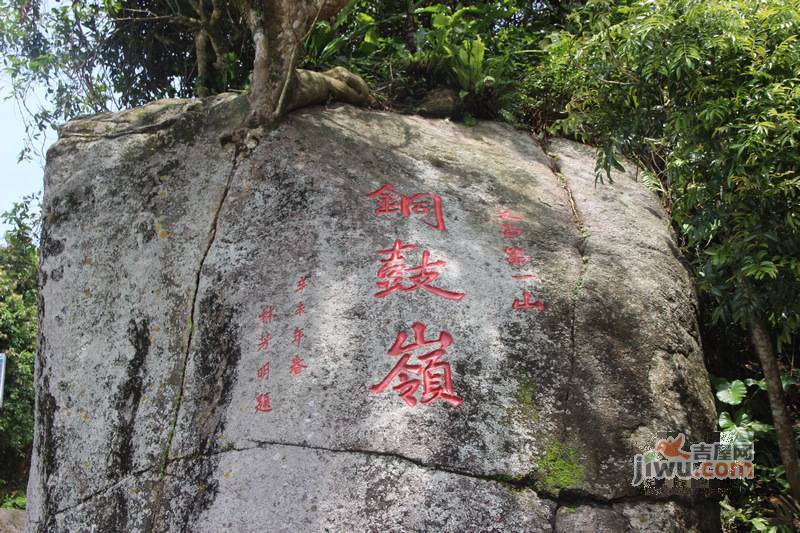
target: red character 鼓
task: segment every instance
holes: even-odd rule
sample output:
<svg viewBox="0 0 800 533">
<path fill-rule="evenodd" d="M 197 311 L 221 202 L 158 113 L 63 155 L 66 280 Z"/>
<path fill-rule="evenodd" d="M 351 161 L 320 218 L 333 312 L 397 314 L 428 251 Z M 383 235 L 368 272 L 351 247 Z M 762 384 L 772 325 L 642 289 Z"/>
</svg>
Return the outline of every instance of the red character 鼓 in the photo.
<svg viewBox="0 0 800 533">
<path fill-rule="evenodd" d="M 270 373 L 270 364 L 268 360 L 267 362 L 257 370 L 257 378 L 260 380 L 268 380 Z"/>
<path fill-rule="evenodd" d="M 305 306 L 303 302 L 301 302 L 296 305 L 295 311 L 295 315 L 298 316 L 302 316 L 305 312 Z"/>
<path fill-rule="evenodd" d="M 299 356 L 295 355 L 292 360 L 290 369 L 290 373 L 296 376 L 300 374 L 303 369 L 307 368 L 307 365 L 303 364 L 302 360 Z"/>
<path fill-rule="evenodd" d="M 393 356 L 400 356 L 400 360 L 381 382 L 369 388 L 372 393 L 380 393 L 386 390 L 397 377 L 399 383 L 392 388 L 408 406 L 414 407 L 418 401 L 414 394 L 422 384 L 422 392 L 419 401 L 424 404 L 440 399 L 457 406 L 464 401 L 454 392 L 450 364 L 439 360 L 446 354 L 446 350 L 453 342 L 453 338 L 447 331 L 441 331 L 438 338 L 434 340 L 425 340 L 426 325 L 416 321 L 412 326 L 414 341 L 404 345 L 409 338 L 405 332 L 398 333 L 394 343 L 387 353 Z M 423 348 L 434 348 L 426 354 L 417 357 L 424 366 L 417 364 L 409 364 L 413 351 Z M 411 373 L 419 377 L 412 378 Z"/>
<path fill-rule="evenodd" d="M 261 310 L 258 318 L 261 323 L 269 323 L 273 320 L 274 310 L 272 306 Z"/>
<path fill-rule="evenodd" d="M 443 214 L 441 196 L 428 193 L 420 193 L 408 196 L 398 194 L 392 184 L 384 184 L 383 186 L 369 194 L 368 198 L 376 200 L 377 206 L 374 212 L 380 214 L 400 213 L 404 217 L 409 217 L 412 213 L 422 215 L 421 220 L 426 224 L 440 231 L 446 231 Z"/>
<path fill-rule="evenodd" d="M 501 225 L 501 232 L 500 232 L 503 237 L 507 239 L 514 238 L 521 236 L 523 232 L 523 230 L 514 226 L 510 224 L 505 223 Z"/>
<path fill-rule="evenodd" d="M 293 343 L 297 346 L 299 347 L 304 337 L 303 329 L 298 327 L 295 327 L 294 334 Z"/>
<path fill-rule="evenodd" d="M 261 336 L 259 340 L 259 345 L 258 343 L 257 351 L 262 351 L 268 349 L 272 337 L 271 334 L 267 333 L 267 334 Z"/>
<path fill-rule="evenodd" d="M 532 295 L 527 290 L 523 290 L 523 301 L 518 300 L 520 299 L 515 299 L 512 305 L 512 309 L 526 309 L 531 308 L 535 309 L 541 313 L 544 309 L 544 304 L 541 300 L 537 298 L 535 302 L 531 302 Z"/>
<path fill-rule="evenodd" d="M 269 393 L 264 394 L 258 394 L 256 397 L 256 402 L 255 413 L 264 412 L 271 412 L 272 410 L 270 403 Z"/>
<path fill-rule="evenodd" d="M 513 266 L 521 267 L 530 262 L 531 258 L 525 255 L 523 249 L 518 247 L 512 247 L 508 246 L 510 247 L 505 247 L 505 251 L 506 257 L 507 262 Z"/>
<path fill-rule="evenodd" d="M 523 218 L 512 214 L 509 210 L 505 209 L 498 210 L 498 217 L 504 220 L 519 221 L 523 221 Z"/>
<path fill-rule="evenodd" d="M 464 293 L 458 293 L 450 291 L 431 285 L 441 274 L 435 269 L 440 269 L 447 265 L 445 261 L 430 261 L 430 254 L 428 250 L 423 251 L 421 265 L 413 267 L 409 267 L 404 264 L 405 258 L 403 252 L 417 248 L 412 244 L 404 244 L 398 238 L 390 249 L 376 251 L 380 254 L 387 255 L 386 259 L 381 259 L 382 264 L 376 277 L 386 281 L 380 281 L 375 284 L 381 290 L 373 295 L 377 298 L 383 298 L 397 291 L 411 291 L 421 288 L 432 294 L 443 298 L 457 301 L 464 298 Z"/>
</svg>

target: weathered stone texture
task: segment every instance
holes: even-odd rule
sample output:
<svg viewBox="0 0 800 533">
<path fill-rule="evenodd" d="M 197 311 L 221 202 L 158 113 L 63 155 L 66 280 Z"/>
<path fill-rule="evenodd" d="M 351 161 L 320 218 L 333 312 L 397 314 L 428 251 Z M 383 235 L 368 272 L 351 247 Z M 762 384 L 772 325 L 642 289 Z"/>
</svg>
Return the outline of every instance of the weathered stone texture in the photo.
<svg viewBox="0 0 800 533">
<path fill-rule="evenodd" d="M 713 426 L 713 403 L 698 341 L 693 288 L 658 200 L 626 173 L 610 185 L 594 187 L 592 150 L 557 139 L 544 151 L 528 136 L 495 122 L 476 126 L 341 107 L 300 111 L 256 142 L 219 142 L 247 113 L 245 98 L 227 95 L 201 101 L 163 101 L 123 113 L 85 118 L 68 124 L 49 153 L 44 210 L 40 355 L 37 364 L 37 421 L 34 462 L 29 491 L 29 526 L 32 531 L 546 531 L 580 531 L 593 522 L 609 530 L 713 529 L 713 509 L 702 502 L 648 500 L 630 485 L 633 455 L 652 445 L 658 432 L 681 430 L 691 439 L 707 437 Z M 455 340 L 441 360 L 450 363 L 459 407 L 440 400 L 408 408 L 394 392 L 370 393 L 398 360 L 387 353 L 399 331 L 410 333 L 412 322 L 426 323 L 428 340 L 447 330 Z M 416 266 L 427 249 L 431 260 L 447 261 L 433 285 L 466 294 L 460 302 L 420 290 L 375 297 L 380 254 L 398 239 L 418 246 L 404 255 Z M 367 196 L 388 182 L 401 194 L 440 194 L 446 231 L 438 231 L 420 214 L 375 214 L 376 202 Z M 511 277 L 524 272 L 538 274 L 544 311 L 511 308 L 531 281 Z M 506 261 L 505 246 L 521 247 L 532 262 L 517 270 Z M 256 397 L 269 392 L 272 412 L 256 413 Z M 510 223 L 524 233 L 504 239 L 501 223 Z M 308 366 L 297 376 L 289 371 L 295 354 Z M 276 309 L 272 323 L 261 323 L 258 315 L 270 305 Z M 258 369 L 269 360 L 270 379 L 258 379 Z M 304 330 L 300 346 L 293 345 L 295 327 Z M 498 219 L 504 208 L 523 220 Z M 257 348 L 266 333 L 271 335 L 268 349 Z M 296 291 L 299 277 L 307 278 L 306 290 Z M 302 301 L 306 314 L 293 313 Z"/>
</svg>

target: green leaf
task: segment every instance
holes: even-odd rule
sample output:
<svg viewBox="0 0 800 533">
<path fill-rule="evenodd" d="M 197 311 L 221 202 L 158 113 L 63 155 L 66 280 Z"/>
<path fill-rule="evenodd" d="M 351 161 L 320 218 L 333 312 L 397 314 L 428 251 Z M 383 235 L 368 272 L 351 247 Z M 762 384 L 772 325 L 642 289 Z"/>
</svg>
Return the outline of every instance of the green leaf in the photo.
<svg viewBox="0 0 800 533">
<path fill-rule="evenodd" d="M 735 380 L 732 382 L 724 382 L 719 384 L 717 388 L 716 397 L 723 403 L 731 405 L 739 405 L 745 397 L 747 393 L 747 386 L 740 380 Z"/>
<path fill-rule="evenodd" d="M 766 391 L 767 389 L 766 380 L 764 379 L 757 380 L 750 378 L 744 380 L 748 387 L 752 386 L 756 386 L 759 390 Z"/>
</svg>

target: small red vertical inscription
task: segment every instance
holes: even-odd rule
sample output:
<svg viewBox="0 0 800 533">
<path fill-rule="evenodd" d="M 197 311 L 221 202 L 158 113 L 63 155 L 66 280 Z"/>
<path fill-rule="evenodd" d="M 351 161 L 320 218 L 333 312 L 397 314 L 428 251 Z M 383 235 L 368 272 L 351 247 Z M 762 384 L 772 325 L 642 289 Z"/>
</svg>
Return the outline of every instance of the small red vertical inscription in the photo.
<svg viewBox="0 0 800 533">
<path fill-rule="evenodd" d="M 446 299 L 459 301 L 464 298 L 464 294 L 446 290 L 440 287 L 430 285 L 440 277 L 440 270 L 446 266 L 446 261 L 430 261 L 430 253 L 426 250 L 422 252 L 422 260 L 419 266 L 410 267 L 405 264 L 406 258 L 403 253 L 417 248 L 414 244 L 404 243 L 398 238 L 390 249 L 378 250 L 378 254 L 388 256 L 380 260 L 381 265 L 376 276 L 380 279 L 376 284 L 380 291 L 373 295 L 378 298 L 383 298 L 397 291 L 412 291 L 420 288 L 432 294 Z"/>
<path fill-rule="evenodd" d="M 257 351 L 263 351 L 268 349 L 270 343 L 272 338 L 271 334 L 268 333 L 261 336 L 257 347 Z"/>
<path fill-rule="evenodd" d="M 271 306 L 261 310 L 260 314 L 259 314 L 258 318 L 261 323 L 269 323 L 273 321 L 274 315 L 274 308 Z"/>
<path fill-rule="evenodd" d="M 513 214 L 507 209 L 502 209 L 498 211 L 497 215 L 500 219 L 504 220 L 517 221 L 521 221 L 524 219 L 521 217 Z"/>
<path fill-rule="evenodd" d="M 383 186 L 369 194 L 368 198 L 375 200 L 377 206 L 374 212 L 378 215 L 399 213 L 404 217 L 409 217 L 412 213 L 420 216 L 422 222 L 439 231 L 446 231 L 442 207 L 441 196 L 428 193 L 419 193 L 409 196 L 399 194 L 391 184 L 384 184 Z"/>
<path fill-rule="evenodd" d="M 300 276 L 298 279 L 295 290 L 295 292 L 302 292 L 306 289 L 307 285 L 307 280 L 305 276 Z"/>
<path fill-rule="evenodd" d="M 299 375 L 307 366 L 303 362 L 299 356 L 295 355 L 292 360 L 290 369 L 290 373 L 295 376 Z"/>
<path fill-rule="evenodd" d="M 518 300 L 520 299 L 515 299 L 512 305 L 512 309 L 527 309 L 532 308 L 537 310 L 540 312 L 544 311 L 544 303 L 538 298 L 532 303 L 532 296 L 530 292 L 526 290 L 523 290 L 523 301 Z"/>
<path fill-rule="evenodd" d="M 504 223 L 501 226 L 501 232 L 500 232 L 503 237 L 507 239 L 516 238 L 523 234 L 523 230 L 510 224 Z"/>
<path fill-rule="evenodd" d="M 302 328 L 298 327 L 295 327 L 294 333 L 293 340 L 292 342 L 297 346 L 299 347 L 304 337 L 304 333 Z"/>
<path fill-rule="evenodd" d="M 257 371 L 257 378 L 260 380 L 268 380 L 270 373 L 270 364 L 267 360 Z"/>
<path fill-rule="evenodd" d="M 524 254 L 524 250 L 519 247 L 506 246 L 504 250 L 506 255 L 507 262 L 513 266 L 521 267 L 530 262 L 531 258 Z"/>
<path fill-rule="evenodd" d="M 263 412 L 271 412 L 272 410 L 270 403 L 269 393 L 264 394 L 258 394 L 256 397 L 256 404 L 255 411 L 256 413 Z"/>
<path fill-rule="evenodd" d="M 303 302 L 301 302 L 296 305 L 294 314 L 297 316 L 302 316 L 305 312 L 305 306 Z"/>
<path fill-rule="evenodd" d="M 396 378 L 399 383 L 392 388 L 408 406 L 414 407 L 418 401 L 415 395 L 421 384 L 423 389 L 419 402 L 426 404 L 438 399 L 446 401 L 457 407 L 463 401 L 454 391 L 450 364 L 440 360 L 446 354 L 446 350 L 453 342 L 453 337 L 447 331 L 441 331 L 438 338 L 434 340 L 425 340 L 426 325 L 416 321 L 412 326 L 415 341 L 404 344 L 408 339 L 408 334 L 402 331 L 398 333 L 393 345 L 387 352 L 392 356 L 400 356 L 399 361 L 380 383 L 369 388 L 372 393 L 384 392 Z M 409 363 L 413 352 L 420 349 L 431 350 L 417 358 L 425 366 Z M 418 376 L 412 379 L 411 374 Z"/>
</svg>

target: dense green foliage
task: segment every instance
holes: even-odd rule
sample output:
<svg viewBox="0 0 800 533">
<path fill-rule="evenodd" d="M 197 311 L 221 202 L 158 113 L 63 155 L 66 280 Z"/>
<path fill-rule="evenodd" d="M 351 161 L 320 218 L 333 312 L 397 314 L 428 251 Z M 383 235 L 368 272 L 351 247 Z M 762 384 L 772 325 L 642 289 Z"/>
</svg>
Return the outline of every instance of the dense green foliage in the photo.
<svg viewBox="0 0 800 533">
<path fill-rule="evenodd" d="M 800 156 L 800 119 L 797 112 L 800 101 L 800 3 L 791 0 L 751 1 L 668 1 L 632 3 L 598 15 L 590 9 L 580 15 L 582 32 L 575 40 L 571 67 L 582 72 L 580 85 L 574 85 L 563 129 L 601 144 L 600 170 L 607 174 L 614 165 L 616 149 L 622 151 L 656 174 L 671 207 L 673 218 L 695 263 L 699 288 L 714 299 L 713 319 L 747 324 L 754 316 L 766 316 L 780 331 L 780 339 L 786 343 L 800 325 L 800 178 L 797 173 Z"/>
<path fill-rule="evenodd" d="M 5 244 L 0 247 L 0 352 L 5 352 L 8 358 L 3 406 L 0 410 L 0 503 L 11 505 L 19 505 L 24 502 L 16 492 L 24 490 L 32 440 L 34 399 L 33 370 L 37 331 L 37 287 L 38 255 L 36 247 L 36 216 L 31 210 L 33 199 L 29 198 L 15 206 L 3 216 L 4 222 L 11 225 L 11 230 L 5 234 Z"/>
<path fill-rule="evenodd" d="M 743 332 L 762 319 L 772 327 L 777 346 L 786 356 L 783 368 L 790 369 L 800 325 L 800 177 L 798 173 L 800 134 L 800 3 L 790 0 L 739 1 L 658 0 L 645 2 L 592 1 L 570 18 L 570 30 L 553 35 L 544 60 L 535 68 L 548 79 L 569 81 L 552 86 L 550 94 L 566 100 L 566 117 L 551 127 L 598 145 L 598 180 L 611 179 L 621 152 L 647 170 L 643 181 L 662 195 L 693 267 L 704 304 L 705 320 L 732 334 L 737 324 Z M 728 519 L 754 529 L 768 528 L 764 512 L 783 516 L 768 523 L 789 529 L 797 524 L 797 503 L 775 504 L 766 498 L 787 491 L 783 468 L 776 460 L 775 428 L 752 418 L 754 410 L 767 417 L 765 383 L 749 368 L 750 379 L 717 382 L 721 429 L 739 436 L 755 437 L 760 454 L 759 478 L 725 505 Z M 741 403 L 749 387 L 754 395 L 744 406 L 729 410 Z M 752 352 L 744 351 L 743 358 L 753 360 Z"/>
</svg>

